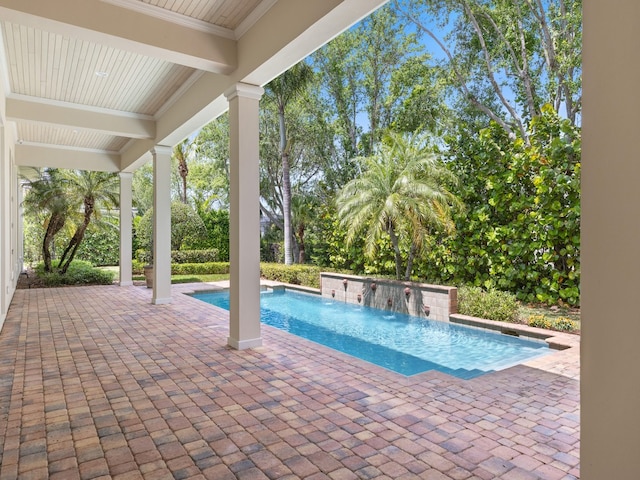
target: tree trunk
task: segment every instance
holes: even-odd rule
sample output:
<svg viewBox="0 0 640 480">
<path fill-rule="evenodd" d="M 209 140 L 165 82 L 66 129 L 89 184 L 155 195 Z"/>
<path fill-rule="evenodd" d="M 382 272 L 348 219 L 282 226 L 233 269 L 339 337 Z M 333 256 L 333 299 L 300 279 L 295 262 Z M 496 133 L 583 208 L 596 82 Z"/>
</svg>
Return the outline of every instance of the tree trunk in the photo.
<svg viewBox="0 0 640 480">
<path fill-rule="evenodd" d="M 402 261 L 401 254 L 399 246 L 399 240 L 395 232 L 392 224 L 389 224 L 388 228 L 388 232 L 394 249 L 396 269 L 396 279 L 401 281 L 402 277 L 401 270 L 402 272 Z"/>
<path fill-rule="evenodd" d="M 290 174 L 289 155 L 287 146 L 286 127 L 285 122 L 284 107 L 282 104 L 279 108 L 280 140 L 280 144 L 282 160 L 282 189 L 284 236 L 284 261 L 285 265 L 293 265 L 292 245 L 291 236 L 292 238 L 291 215 L 291 189 Z"/>
<path fill-rule="evenodd" d="M 71 239 L 60 260 L 58 265 L 62 274 L 66 273 L 76 253 L 78 248 L 82 241 L 86 230 L 90 222 L 90 220 L 94 210 L 94 198 L 85 198 L 84 204 L 85 210 L 83 223 L 78 228 Z"/>
<path fill-rule="evenodd" d="M 59 263 L 60 273 L 65 274 L 74 258 L 77 251 L 83 239 L 85 231 L 87 226 L 83 223 L 74 234 L 61 258 Z M 68 258 L 64 259 L 68 254 Z"/>
<path fill-rule="evenodd" d="M 298 229 L 298 240 L 299 248 L 298 263 L 300 264 L 304 264 L 306 260 L 305 248 L 304 239 L 304 235 L 305 227 L 303 223 Z"/>
<path fill-rule="evenodd" d="M 52 214 L 46 229 L 42 245 L 42 251 L 45 268 L 45 272 L 52 272 L 52 257 L 50 248 L 55 236 L 64 226 L 65 220 L 64 216 L 57 214 Z"/>
<path fill-rule="evenodd" d="M 182 180 L 182 202 L 187 205 L 187 183 L 188 167 L 186 163 L 186 159 L 182 160 L 179 160 L 178 168 L 179 174 Z"/>
<path fill-rule="evenodd" d="M 417 249 L 415 243 L 412 242 L 409 253 L 408 258 L 407 265 L 405 273 L 405 277 L 404 280 L 409 282 L 413 267 L 413 263 Z"/>
</svg>

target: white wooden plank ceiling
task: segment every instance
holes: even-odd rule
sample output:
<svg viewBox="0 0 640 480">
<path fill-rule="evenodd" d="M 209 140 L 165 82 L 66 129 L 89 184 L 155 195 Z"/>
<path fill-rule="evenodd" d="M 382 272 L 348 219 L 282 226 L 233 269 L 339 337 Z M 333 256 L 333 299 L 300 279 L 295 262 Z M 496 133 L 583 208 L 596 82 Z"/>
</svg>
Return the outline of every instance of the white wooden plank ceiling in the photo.
<svg viewBox="0 0 640 480">
<path fill-rule="evenodd" d="M 131 171 L 148 158 L 148 152 L 155 145 L 172 146 L 227 109 L 224 93 L 237 82 L 263 85 L 388 0 L 39 0 L 0 0 L 0 103 L 0 121 L 15 134 L 16 147 L 15 158 L 19 166 L 44 165 L 47 158 L 32 158 L 53 147 L 51 158 L 63 158 L 62 149 L 70 152 L 69 158 L 82 158 L 82 168 Z M 96 164 L 88 161 L 95 152 Z"/>
</svg>

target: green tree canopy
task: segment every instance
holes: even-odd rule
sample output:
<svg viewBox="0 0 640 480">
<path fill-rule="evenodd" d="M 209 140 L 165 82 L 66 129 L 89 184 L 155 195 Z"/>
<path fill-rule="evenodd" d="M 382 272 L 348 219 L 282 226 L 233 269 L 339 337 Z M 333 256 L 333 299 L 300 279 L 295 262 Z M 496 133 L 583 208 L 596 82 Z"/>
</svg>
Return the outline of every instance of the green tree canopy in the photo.
<svg viewBox="0 0 640 480">
<path fill-rule="evenodd" d="M 171 250 L 178 250 L 196 245 L 206 237 L 206 228 L 203 221 L 194 209 L 178 200 L 171 203 Z M 140 248 L 150 251 L 152 250 L 153 222 L 153 207 L 147 210 L 140 220 L 136 232 L 137 239 Z"/>
<path fill-rule="evenodd" d="M 344 187 L 336 200 L 341 225 L 347 230 L 346 243 L 351 243 L 362 233 L 365 237 L 365 253 L 370 257 L 375 256 L 379 247 L 379 241 L 388 236 L 394 251 L 397 278 L 410 279 L 414 257 L 417 253 L 424 251 L 429 233 L 433 229 L 452 231 L 454 227 L 451 217 L 452 211 L 462 205 L 449 188 L 457 182 L 455 176 L 432 153 L 421 138 L 416 136 L 404 136 L 392 133 L 386 136 L 374 156 L 360 158 L 363 173 Z M 402 268 L 403 263 L 405 267 L 403 275 Z"/>
<path fill-rule="evenodd" d="M 51 248 L 54 238 L 69 221 L 73 221 L 75 230 L 67 243 L 56 267 L 64 274 L 73 260 L 83 240 L 86 231 L 92 219 L 99 219 L 103 210 L 107 210 L 119 204 L 119 184 L 116 174 L 95 171 L 46 169 L 39 172 L 36 178 L 29 181 L 30 190 L 25 199 L 25 205 L 29 211 L 39 208 L 46 211 L 45 230 L 42 249 L 45 271 L 49 272 L 53 270 Z"/>
</svg>

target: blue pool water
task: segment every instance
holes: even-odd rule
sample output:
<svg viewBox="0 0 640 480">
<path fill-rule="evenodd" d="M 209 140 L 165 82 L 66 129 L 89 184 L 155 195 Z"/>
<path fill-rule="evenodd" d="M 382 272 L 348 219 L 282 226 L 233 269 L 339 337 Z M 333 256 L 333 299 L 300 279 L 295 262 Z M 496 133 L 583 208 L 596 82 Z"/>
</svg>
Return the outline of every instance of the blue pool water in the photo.
<svg viewBox="0 0 640 480">
<path fill-rule="evenodd" d="M 358 305 L 346 304 L 329 298 L 287 290 L 265 291 L 261 295 L 261 322 L 408 376 L 435 369 L 467 380 L 485 373 L 502 369 L 550 352 L 546 343 L 510 336 L 449 323 L 419 318 Z M 194 297 L 222 308 L 229 310 L 229 291 L 194 293 Z"/>
</svg>

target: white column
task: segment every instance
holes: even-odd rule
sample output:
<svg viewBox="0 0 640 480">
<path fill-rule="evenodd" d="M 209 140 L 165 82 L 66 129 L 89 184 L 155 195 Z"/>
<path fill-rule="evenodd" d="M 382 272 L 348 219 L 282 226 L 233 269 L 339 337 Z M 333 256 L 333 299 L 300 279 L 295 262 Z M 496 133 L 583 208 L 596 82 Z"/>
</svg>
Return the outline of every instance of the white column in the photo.
<svg viewBox="0 0 640 480">
<path fill-rule="evenodd" d="M 132 178 L 133 174 L 129 172 L 119 172 L 120 182 L 120 243 L 119 266 L 119 286 L 129 286 L 133 284 L 132 277 Z"/>
<path fill-rule="evenodd" d="M 260 330 L 260 306 L 259 302 L 260 290 L 260 262 L 259 241 L 260 237 L 259 202 L 259 100 L 264 90 L 260 87 L 243 84 L 238 84 L 225 93 L 229 103 L 230 159 L 230 331 L 227 345 L 240 350 L 262 345 Z"/>
<path fill-rule="evenodd" d="M 637 31 L 640 20 L 640 2 L 636 0 L 617 0 L 613 2 L 588 0 L 584 2 L 583 83 L 582 179 L 581 292 L 581 479 L 588 480 L 640 478 L 640 317 L 638 300 L 640 287 L 640 224 L 638 217 L 640 202 L 640 167 L 638 140 L 640 101 L 640 36 Z"/>
<path fill-rule="evenodd" d="M 151 152 L 153 159 L 153 190 L 154 194 L 153 215 L 153 285 L 152 304 L 166 304 L 171 302 L 171 198 L 170 193 L 171 161 L 172 147 L 156 146 Z"/>
</svg>

